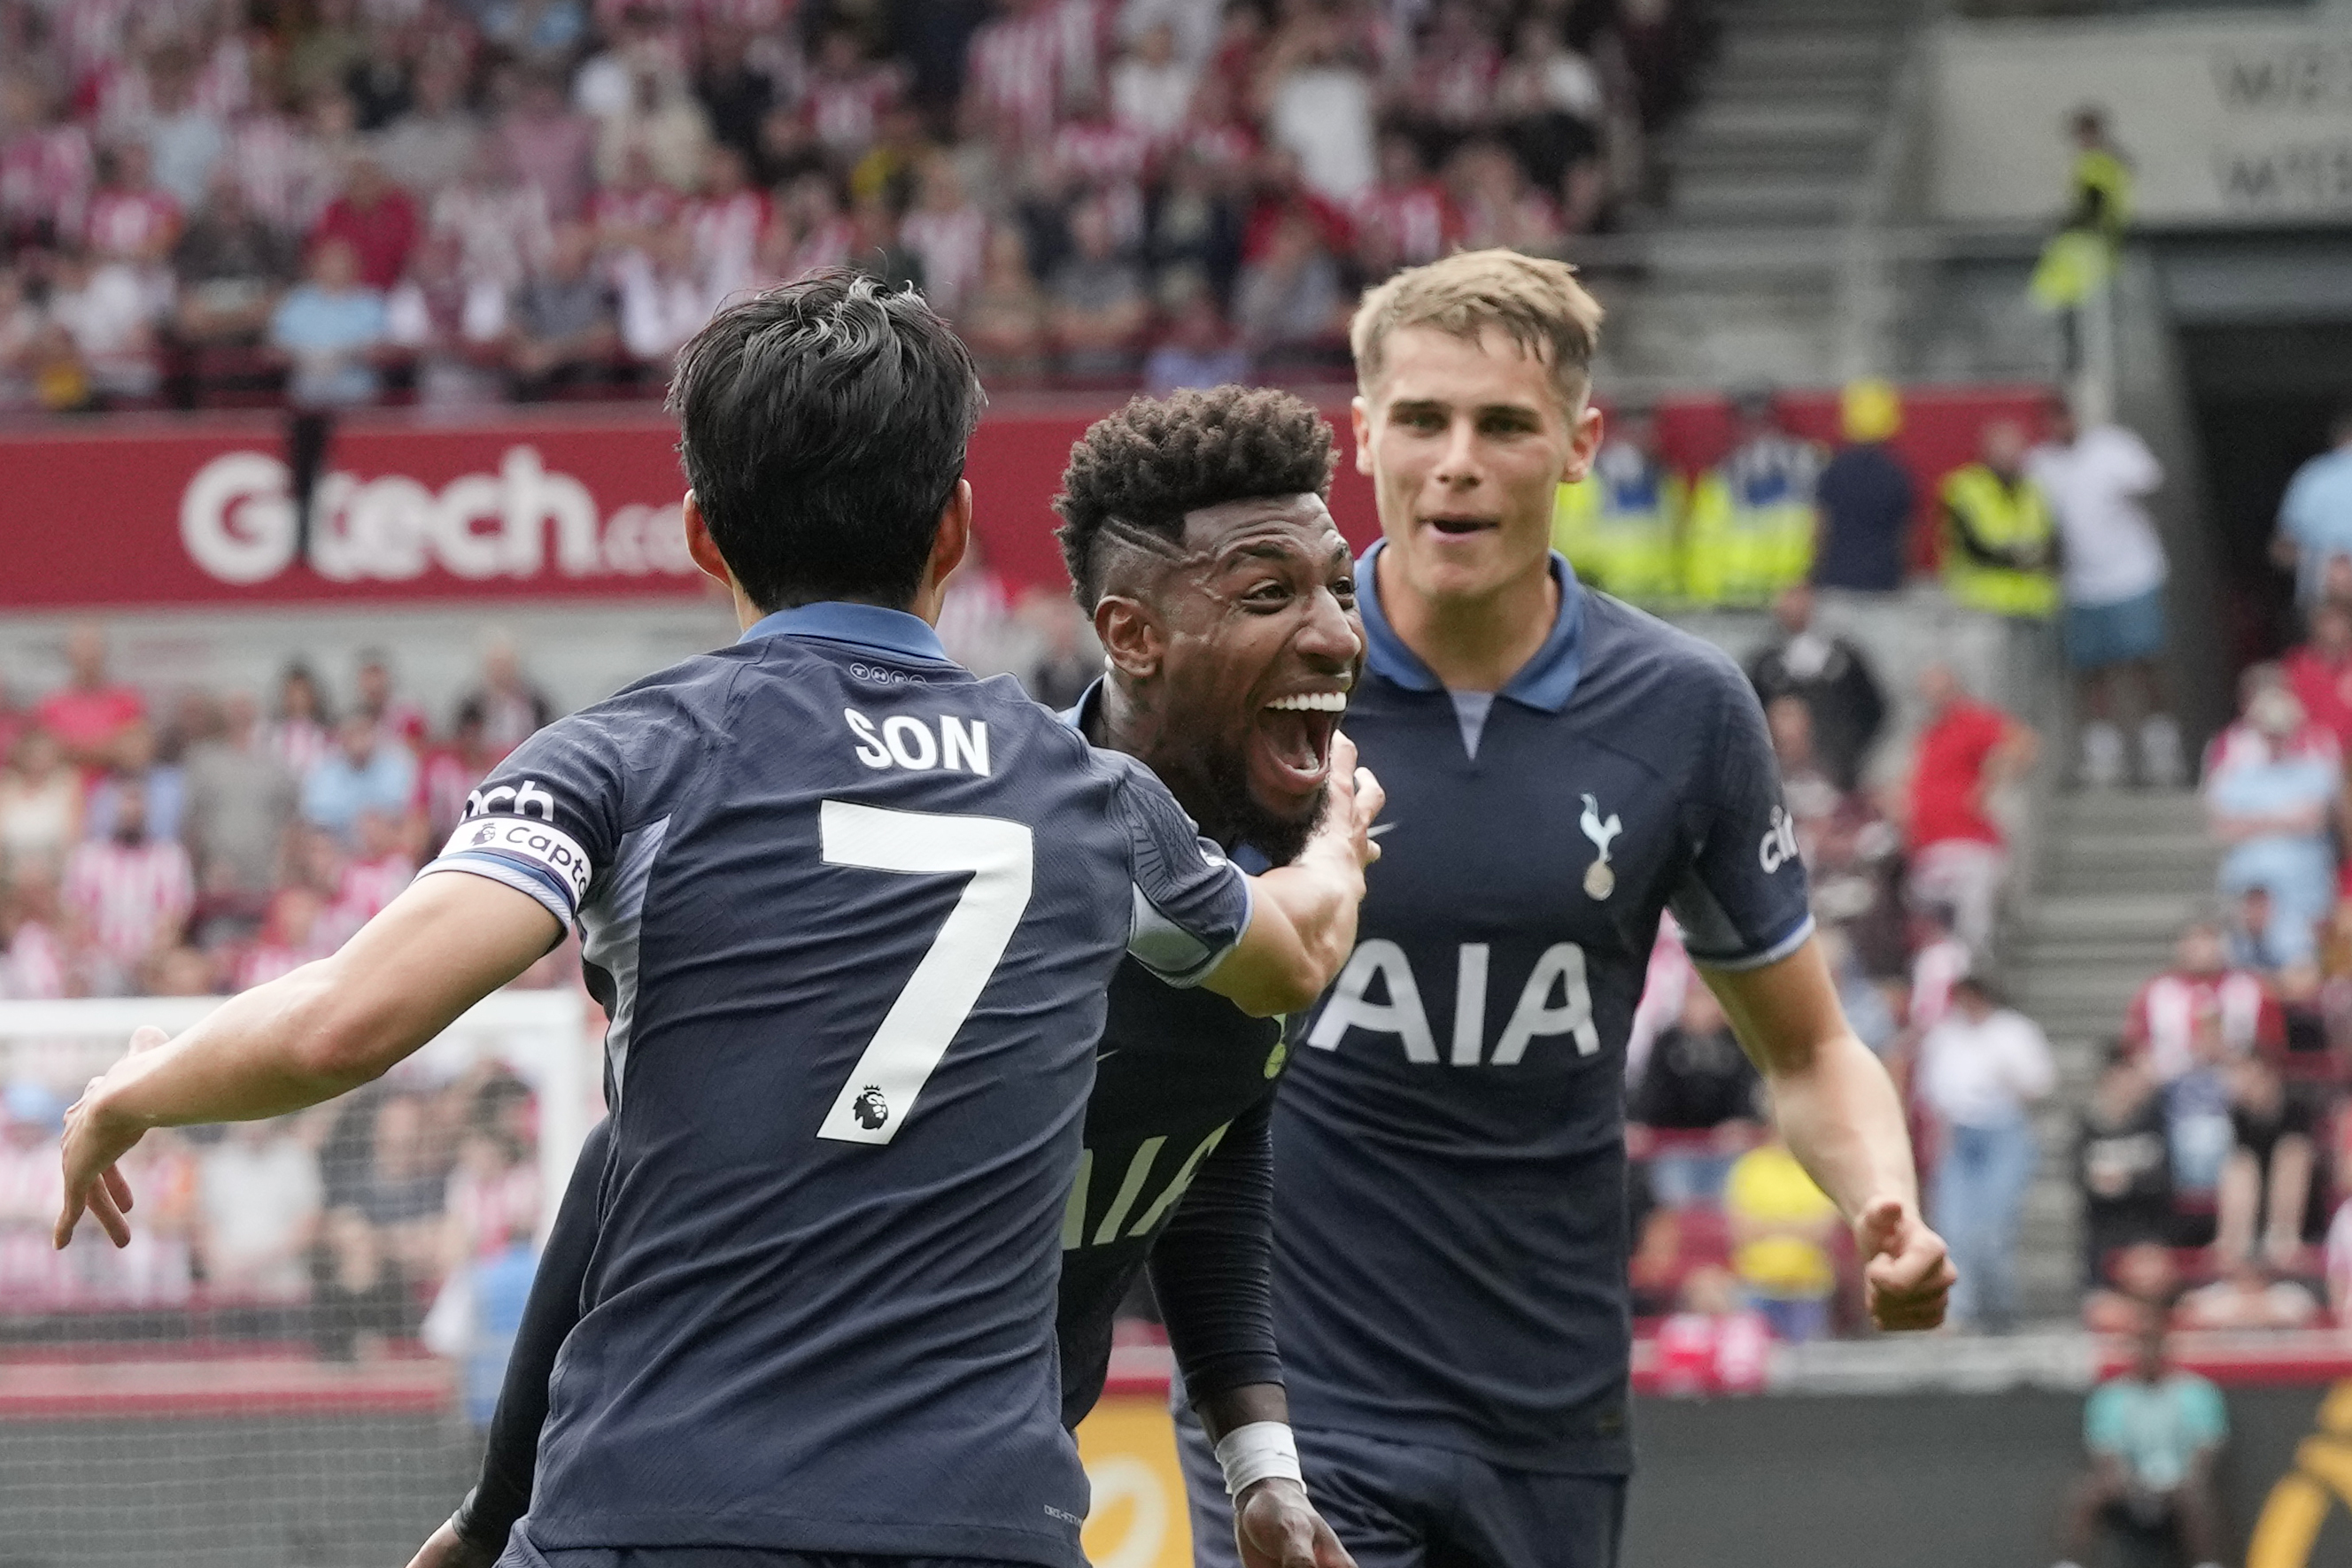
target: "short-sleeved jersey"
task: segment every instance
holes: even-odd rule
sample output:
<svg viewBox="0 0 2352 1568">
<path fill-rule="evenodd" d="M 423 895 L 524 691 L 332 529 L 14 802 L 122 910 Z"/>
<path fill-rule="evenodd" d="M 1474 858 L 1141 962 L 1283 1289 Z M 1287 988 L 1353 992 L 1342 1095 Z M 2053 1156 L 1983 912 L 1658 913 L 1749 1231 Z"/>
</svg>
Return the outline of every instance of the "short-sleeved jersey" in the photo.
<svg viewBox="0 0 2352 1568">
<path fill-rule="evenodd" d="M 528 1531 L 539 1547 L 686 1545 L 998 1559 L 1076 1568 L 1087 1487 L 1064 1428 L 1053 1330 L 1060 1237 L 1108 987 L 1124 953 L 1178 985 L 1204 976 L 1248 924 L 1248 885 L 1139 764 L 1091 747 L 1005 679 L 982 682 L 949 661 L 920 621 L 871 607 L 824 603 L 769 617 L 730 650 L 685 662 L 538 734 L 486 781 L 434 871 L 470 871 L 511 884 L 581 926 L 590 986 L 605 1008 L 613 1136 L 580 1320 L 557 1360 Z"/>
<path fill-rule="evenodd" d="M 1555 556 L 1561 606 L 1548 642 L 1485 710 L 1454 698 L 1391 632 L 1378 601 L 1378 546 L 1357 571 L 1369 663 L 1345 726 L 1389 796 L 1354 954 L 1306 1026 L 1275 1111 L 1275 1324 L 1295 1422 L 1469 1452 L 1516 1469 L 1605 1474 L 1630 1469 L 1628 1240 L 1622 1124 L 1625 1044 L 1662 911 L 1671 904 L 1700 964 L 1758 967 L 1792 952 L 1811 930 L 1804 881 L 1760 711 L 1738 666 L 1716 649 L 1580 583 Z"/>
</svg>

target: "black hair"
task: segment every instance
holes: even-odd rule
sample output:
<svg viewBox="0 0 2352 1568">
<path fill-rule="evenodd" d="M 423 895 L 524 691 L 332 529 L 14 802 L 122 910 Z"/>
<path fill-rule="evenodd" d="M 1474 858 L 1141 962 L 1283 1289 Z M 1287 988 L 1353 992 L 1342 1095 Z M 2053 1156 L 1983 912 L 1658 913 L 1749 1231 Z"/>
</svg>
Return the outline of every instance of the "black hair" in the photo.
<svg viewBox="0 0 2352 1568">
<path fill-rule="evenodd" d="M 1181 390 L 1164 399 L 1133 398 L 1122 409 L 1091 425 L 1073 449 L 1054 508 L 1064 520 L 1057 535 L 1079 604 L 1091 612 L 1103 592 L 1101 532 L 1109 522 L 1177 539 L 1190 511 L 1236 500 L 1313 493 L 1327 499 L 1336 461 L 1332 428 L 1310 404 L 1286 392 L 1227 384 L 1205 391 Z"/>
<path fill-rule="evenodd" d="M 903 608 L 919 589 L 944 506 L 954 491 L 984 400 L 969 351 L 916 292 L 889 292 L 866 274 L 828 269 L 729 305 L 688 342 L 679 354 L 667 406 L 680 418 L 682 466 L 713 540 L 744 592 L 763 612 L 824 600 L 848 599 Z"/>
</svg>

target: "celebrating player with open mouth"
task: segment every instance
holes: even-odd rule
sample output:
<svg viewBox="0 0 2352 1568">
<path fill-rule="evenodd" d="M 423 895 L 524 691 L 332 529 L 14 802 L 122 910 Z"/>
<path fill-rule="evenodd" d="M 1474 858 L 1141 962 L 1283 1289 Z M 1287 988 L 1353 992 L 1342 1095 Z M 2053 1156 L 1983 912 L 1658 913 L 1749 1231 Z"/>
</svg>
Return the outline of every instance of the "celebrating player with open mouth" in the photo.
<svg viewBox="0 0 2352 1568">
<path fill-rule="evenodd" d="M 1602 1568 L 1615 1562 L 1631 1460 L 1623 1076 L 1625 1041 L 1663 909 L 1674 907 L 1704 975 L 1771 1087 L 1775 1116 L 1793 1152 L 1853 1223 L 1880 1325 L 1917 1329 L 1939 1322 L 1952 1274 L 1942 1242 L 1922 1223 L 1904 1116 L 1885 1072 L 1846 1025 L 1818 946 L 1761 713 L 1738 669 L 1717 650 L 1581 585 L 1547 546 L 1555 487 L 1585 474 L 1601 438 L 1587 381 L 1601 311 L 1562 264 L 1486 250 L 1405 272 L 1369 293 L 1354 321 L 1356 461 L 1374 480 L 1382 538 L 1358 568 L 1369 667 L 1348 712 L 1348 730 L 1390 791 L 1382 848 L 1351 960 L 1305 1030 L 1275 1110 L 1275 1322 L 1308 1493 L 1364 1568 Z M 1196 1429 L 1185 1444 L 1201 1563 L 1230 1562 L 1225 1501 Z"/>
<path fill-rule="evenodd" d="M 577 917 L 591 979 L 609 1016 L 606 1099 L 614 1109 L 583 1315 L 562 1346 L 530 1505 L 502 1561 L 557 1566 L 914 1557 L 1078 1567 L 1087 1484 L 1065 1428 L 1053 1332 L 1056 1266 L 1108 991 L 1125 952 L 1172 985 L 1202 984 L 1263 1016 L 1308 1002 L 1350 944 L 1376 794 L 1341 769 L 1320 826 L 1293 863 L 1246 880 L 1135 760 L 1092 747 L 1005 682 L 981 682 L 945 658 L 929 626 L 968 539 L 972 498 L 961 471 L 982 398 L 966 350 L 918 298 L 832 272 L 730 306 L 683 352 L 672 392 L 683 426 L 688 542 L 698 563 L 730 585 L 746 635 L 543 729 L 491 775 L 439 861 L 333 956 L 240 995 L 178 1039 L 136 1051 L 88 1090 L 67 1121 L 62 1247 L 88 1206 L 120 1245 L 131 1195 L 114 1164 L 152 1125 L 278 1115 L 378 1076 L 544 953 Z"/>
<path fill-rule="evenodd" d="M 1066 716 L 1094 744 L 1129 754 L 1155 769 L 1207 835 L 1237 855 L 1291 862 L 1327 808 L 1329 771 L 1350 766 L 1335 727 L 1362 660 L 1351 555 L 1327 508 L 1333 433 L 1309 405 L 1282 392 L 1227 388 L 1133 402 L 1094 426 L 1074 450 L 1059 503 L 1070 574 L 1107 646 L 1111 669 Z M 1236 1498 L 1242 1557 L 1254 1568 L 1345 1568 L 1346 1555 L 1307 1503 L 1289 1454 L 1278 1359 L 1266 1322 L 1271 1170 L 1268 1117 L 1286 1053 L 1280 1027 L 1202 991 L 1174 988 L 1132 959 L 1113 978 L 1077 1175 L 1063 1216 L 1059 1324 L 1065 1424 L 1074 1428 L 1101 1396 L 1117 1312 L 1148 1260 L 1157 1300 L 1196 1409 L 1230 1459 L 1222 1480 Z M 456 1568 L 491 1562 L 528 1505 L 551 1375 L 588 1281 L 607 1133 L 602 1124 L 584 1145 L 536 1274 L 491 1427 L 480 1483 L 416 1558 L 413 1568 Z"/>
</svg>

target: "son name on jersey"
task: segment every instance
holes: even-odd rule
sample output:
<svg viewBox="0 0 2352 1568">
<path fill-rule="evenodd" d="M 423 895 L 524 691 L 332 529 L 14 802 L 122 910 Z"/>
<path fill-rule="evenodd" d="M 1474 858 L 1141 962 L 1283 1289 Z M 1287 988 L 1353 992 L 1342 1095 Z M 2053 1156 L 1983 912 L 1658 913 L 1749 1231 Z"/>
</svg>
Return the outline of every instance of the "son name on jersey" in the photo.
<svg viewBox="0 0 2352 1568">
<path fill-rule="evenodd" d="M 855 707 L 845 707 L 842 714 L 856 740 L 854 754 L 863 766 L 877 770 L 897 768 L 919 772 L 936 768 L 965 771 L 984 777 L 990 774 L 989 738 L 986 722 L 950 715 L 939 716 L 936 736 L 929 720 L 918 716 L 895 715 L 878 724 Z"/>
</svg>

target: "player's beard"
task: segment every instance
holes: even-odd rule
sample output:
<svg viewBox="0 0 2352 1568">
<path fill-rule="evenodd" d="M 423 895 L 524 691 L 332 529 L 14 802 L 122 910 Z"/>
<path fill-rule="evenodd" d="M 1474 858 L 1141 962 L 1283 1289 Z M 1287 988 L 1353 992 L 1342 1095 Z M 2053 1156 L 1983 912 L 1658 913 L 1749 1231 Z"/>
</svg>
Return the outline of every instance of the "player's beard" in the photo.
<svg viewBox="0 0 2352 1568">
<path fill-rule="evenodd" d="M 1259 804 L 1249 788 L 1246 762 L 1238 749 L 1231 751 L 1213 751 L 1206 757 L 1202 782 L 1209 797 L 1203 821 L 1212 836 L 1229 843 L 1247 844 L 1264 855 L 1272 866 L 1286 865 L 1299 855 L 1325 812 L 1328 784 L 1316 789 L 1310 809 L 1296 821 L 1278 814 Z"/>
</svg>

